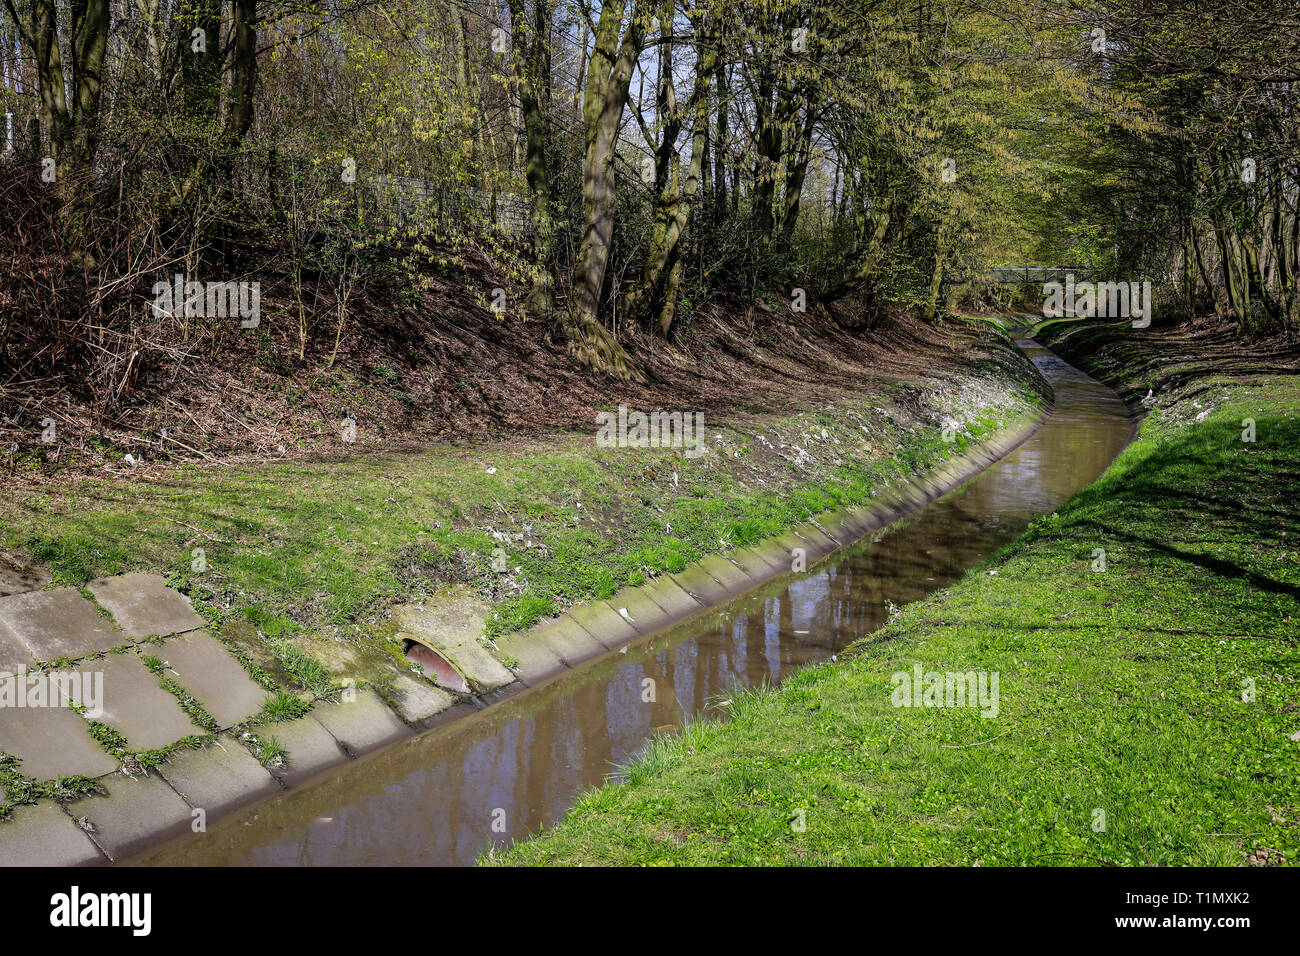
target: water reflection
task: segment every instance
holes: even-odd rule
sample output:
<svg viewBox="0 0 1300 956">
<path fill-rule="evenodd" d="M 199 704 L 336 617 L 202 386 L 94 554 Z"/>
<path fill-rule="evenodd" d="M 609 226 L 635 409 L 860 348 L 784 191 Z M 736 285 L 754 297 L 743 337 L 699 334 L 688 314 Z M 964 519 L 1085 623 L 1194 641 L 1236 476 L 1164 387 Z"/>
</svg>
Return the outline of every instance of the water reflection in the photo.
<svg viewBox="0 0 1300 956">
<path fill-rule="evenodd" d="M 522 838 L 561 817 L 575 797 L 633 756 L 655 730 L 679 725 L 685 715 L 704 712 L 733 685 L 777 682 L 807 662 L 825 659 L 884 623 L 889 602 L 900 606 L 947 585 L 1020 533 L 1033 517 L 1051 510 L 1100 474 L 1122 446 L 1130 430 L 1126 412 L 1113 393 L 1039 347 L 1021 342 L 1056 389 L 1056 411 L 1035 436 L 981 477 L 876 540 L 865 540 L 837 563 L 798 578 L 774 583 L 701 618 L 462 721 L 353 763 L 309 789 L 293 792 L 134 862 L 165 865 L 385 865 L 470 864 L 491 844 Z"/>
</svg>

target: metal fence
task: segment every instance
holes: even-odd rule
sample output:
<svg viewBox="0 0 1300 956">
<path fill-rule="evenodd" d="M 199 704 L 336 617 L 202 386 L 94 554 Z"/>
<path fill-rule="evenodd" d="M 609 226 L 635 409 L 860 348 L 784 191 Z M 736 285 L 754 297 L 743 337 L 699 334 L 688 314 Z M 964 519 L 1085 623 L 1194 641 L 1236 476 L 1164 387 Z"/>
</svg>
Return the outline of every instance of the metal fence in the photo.
<svg viewBox="0 0 1300 956">
<path fill-rule="evenodd" d="M 1076 266 L 1053 267 L 1049 266 L 1029 266 L 994 266 L 985 270 L 984 277 L 990 281 L 1001 284 L 1064 282 L 1071 276 L 1080 281 L 1089 281 L 1092 276 L 1091 270 Z"/>
</svg>

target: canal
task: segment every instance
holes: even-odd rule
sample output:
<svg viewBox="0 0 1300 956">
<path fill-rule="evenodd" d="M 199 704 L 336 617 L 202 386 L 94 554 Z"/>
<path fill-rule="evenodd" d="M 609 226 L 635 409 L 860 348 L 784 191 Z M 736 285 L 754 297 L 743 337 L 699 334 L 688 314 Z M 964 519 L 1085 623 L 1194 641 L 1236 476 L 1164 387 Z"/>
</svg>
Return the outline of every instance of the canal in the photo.
<svg viewBox="0 0 1300 956">
<path fill-rule="evenodd" d="M 892 606 L 904 605 L 952 583 L 1022 532 L 1034 517 L 1052 510 L 1099 476 L 1128 440 L 1132 424 L 1116 394 L 1027 339 L 1020 344 L 1056 390 L 1053 414 L 1031 438 L 978 477 L 898 525 L 875 534 L 806 573 L 781 578 L 707 613 L 473 715 L 351 762 L 312 785 L 292 791 L 128 862 L 135 865 L 470 865 L 491 846 L 520 840 L 559 820 L 581 792 L 602 782 L 658 732 L 670 732 L 693 714 L 723 716 L 717 701 L 738 684 L 778 683 L 804 664 L 829 658 L 884 624 Z"/>
</svg>

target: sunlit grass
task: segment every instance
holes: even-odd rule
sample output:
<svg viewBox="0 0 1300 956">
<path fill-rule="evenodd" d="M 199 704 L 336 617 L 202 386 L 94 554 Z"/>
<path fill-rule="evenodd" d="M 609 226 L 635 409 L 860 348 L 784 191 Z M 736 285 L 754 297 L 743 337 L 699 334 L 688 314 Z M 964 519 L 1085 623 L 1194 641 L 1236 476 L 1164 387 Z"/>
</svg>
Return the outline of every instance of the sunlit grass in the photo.
<svg viewBox="0 0 1300 956">
<path fill-rule="evenodd" d="M 657 739 L 623 772 L 622 782 L 591 791 L 556 829 L 491 860 L 496 863 L 664 864 L 1237 865 L 1264 848 L 1273 863 L 1300 857 L 1300 714 L 1300 547 L 1294 489 L 1300 473 L 1300 383 L 1279 377 L 1254 388 L 1235 388 L 1199 423 L 1180 405 L 1147 419 L 1141 436 L 1100 479 L 957 585 L 915 604 L 839 663 L 807 667 L 776 690 L 736 691 L 729 703 L 730 720 L 694 722 L 679 736 Z M 971 708 L 900 708 L 891 704 L 891 675 L 919 663 L 928 671 L 994 671 L 1000 676 L 999 715 L 989 720 Z M 1256 420 L 1257 442 L 1242 442 L 1242 418 Z M 1105 571 L 1096 570 L 1098 549 L 1106 551 Z"/>
</svg>

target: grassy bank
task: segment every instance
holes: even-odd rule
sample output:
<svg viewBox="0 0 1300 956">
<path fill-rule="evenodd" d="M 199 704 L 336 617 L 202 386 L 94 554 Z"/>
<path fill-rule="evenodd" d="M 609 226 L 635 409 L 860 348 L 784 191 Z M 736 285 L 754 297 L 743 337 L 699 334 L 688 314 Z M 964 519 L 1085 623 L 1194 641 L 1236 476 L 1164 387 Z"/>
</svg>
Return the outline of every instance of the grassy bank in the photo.
<svg viewBox="0 0 1300 956">
<path fill-rule="evenodd" d="M 953 331 L 949 366 L 903 383 L 888 369 L 874 379 L 862 368 L 858 388 L 821 389 L 815 406 L 796 413 L 705 415 L 704 454 L 692 458 L 675 449 L 597 448 L 595 431 L 385 453 L 340 444 L 339 453 L 309 461 L 206 465 L 19 488 L 0 505 L 0 547 L 49 568 L 55 583 L 79 586 L 96 576 L 146 569 L 159 570 L 284 686 L 319 693 L 329 687 L 329 674 L 379 682 L 395 668 L 407 671 L 385 612 L 392 605 L 454 587 L 472 589 L 489 607 L 487 637 L 524 628 L 579 601 L 607 597 L 622 587 L 784 531 L 815 513 L 864 502 L 891 483 L 957 452 L 1040 402 L 1040 382 L 1005 336 L 973 326 Z"/>
<path fill-rule="evenodd" d="M 1300 557 L 1294 489 L 1300 476 L 1300 384 L 1294 377 L 1253 373 L 1244 380 L 1220 366 L 1163 377 L 1156 369 L 1190 363 L 1156 336 L 1140 346 L 1112 331 L 1088 331 L 1087 354 L 1109 343 L 1143 364 L 1142 384 L 1155 391 L 1141 434 L 1103 477 L 959 584 L 910 607 L 838 663 L 809 667 L 779 688 L 739 691 L 730 697 L 728 723 L 702 722 L 654 743 L 631 768 L 627 783 L 595 789 L 557 828 L 497 859 L 514 864 L 624 864 L 1277 865 L 1300 857 Z M 977 708 L 893 707 L 891 676 L 920 664 L 925 672 L 986 672 L 1000 676 L 997 716 L 985 719 Z M 1255 442 L 1242 441 L 1244 418 L 1254 420 Z"/>
</svg>

